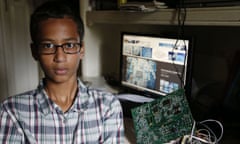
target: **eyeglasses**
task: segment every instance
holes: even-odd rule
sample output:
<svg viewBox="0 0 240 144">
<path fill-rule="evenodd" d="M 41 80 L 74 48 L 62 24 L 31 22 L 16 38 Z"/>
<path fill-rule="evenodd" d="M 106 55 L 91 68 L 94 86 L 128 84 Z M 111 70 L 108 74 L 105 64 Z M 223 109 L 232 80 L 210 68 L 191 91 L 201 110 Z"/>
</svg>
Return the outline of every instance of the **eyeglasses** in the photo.
<svg viewBox="0 0 240 144">
<path fill-rule="evenodd" d="M 39 43 L 41 44 L 37 44 L 37 47 L 40 54 L 55 54 L 57 50 L 58 46 L 59 47 L 63 48 L 64 53 L 69 54 L 75 54 L 80 52 L 81 47 L 81 43 L 65 43 L 61 45 L 57 45 L 50 43 Z"/>
</svg>

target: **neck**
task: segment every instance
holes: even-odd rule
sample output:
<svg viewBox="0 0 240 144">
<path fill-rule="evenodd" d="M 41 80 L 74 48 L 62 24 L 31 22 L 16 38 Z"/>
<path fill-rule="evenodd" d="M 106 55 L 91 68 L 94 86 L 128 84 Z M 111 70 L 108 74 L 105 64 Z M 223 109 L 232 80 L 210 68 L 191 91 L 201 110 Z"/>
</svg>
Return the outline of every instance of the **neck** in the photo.
<svg viewBox="0 0 240 144">
<path fill-rule="evenodd" d="M 64 83 L 58 83 L 60 84 L 53 83 L 49 81 L 46 81 L 45 89 L 50 99 L 56 103 L 62 110 L 64 112 L 66 112 L 71 106 L 72 105 L 75 98 L 75 96 L 77 92 L 77 80 L 73 81 L 72 81 Z"/>
</svg>

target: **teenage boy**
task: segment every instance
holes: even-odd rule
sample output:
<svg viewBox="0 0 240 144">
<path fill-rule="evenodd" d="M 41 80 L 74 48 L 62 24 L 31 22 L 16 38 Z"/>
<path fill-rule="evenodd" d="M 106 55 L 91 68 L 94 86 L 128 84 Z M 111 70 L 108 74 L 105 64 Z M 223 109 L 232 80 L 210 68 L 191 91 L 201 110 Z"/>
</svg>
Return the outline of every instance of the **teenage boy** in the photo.
<svg viewBox="0 0 240 144">
<path fill-rule="evenodd" d="M 123 143 L 124 132 L 123 121 L 123 115 L 121 105 L 117 98 L 110 93 L 88 88 L 85 86 L 77 76 L 77 71 L 80 61 L 84 55 L 84 45 L 83 41 L 84 29 L 83 23 L 80 17 L 65 3 L 61 1 L 50 1 L 37 8 L 31 16 L 30 30 L 32 41 L 31 48 L 34 59 L 39 62 L 41 67 L 44 72 L 45 76 L 40 82 L 38 87 L 34 90 L 30 91 L 14 96 L 8 98 L 1 104 L 0 111 L 0 143 L 28 143 L 33 144 L 37 143 L 71 144 L 80 144 L 115 143 Z"/>
</svg>

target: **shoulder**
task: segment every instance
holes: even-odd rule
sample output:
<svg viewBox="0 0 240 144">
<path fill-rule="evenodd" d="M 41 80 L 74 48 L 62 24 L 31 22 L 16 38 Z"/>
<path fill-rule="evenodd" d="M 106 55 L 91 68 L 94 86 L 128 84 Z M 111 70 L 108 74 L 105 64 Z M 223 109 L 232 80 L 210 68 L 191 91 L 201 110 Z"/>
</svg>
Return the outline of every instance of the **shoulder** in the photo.
<svg viewBox="0 0 240 144">
<path fill-rule="evenodd" d="M 112 93 L 107 91 L 97 89 L 91 88 L 89 88 L 88 93 L 88 94 L 94 98 L 96 100 L 100 100 L 107 103 L 109 102 L 118 101 L 117 96 L 116 98 L 115 94 Z"/>
<path fill-rule="evenodd" d="M 79 90 L 81 94 L 86 94 L 90 96 L 90 98 L 92 97 L 96 100 L 103 100 L 107 102 L 108 101 L 113 101 L 117 100 L 115 95 L 112 93 L 105 90 L 100 89 L 93 87 L 89 87 L 84 84 L 79 78 L 78 81 L 78 87 L 80 88 Z"/>
<path fill-rule="evenodd" d="M 90 97 L 90 101 L 94 102 L 97 105 L 103 108 L 110 109 L 108 108 L 113 109 L 121 109 L 121 105 L 120 102 L 115 94 L 105 91 L 96 89 L 92 88 L 94 89 L 89 88 L 88 93 Z"/>
<path fill-rule="evenodd" d="M 25 111 L 29 109 L 34 103 L 35 101 L 35 97 L 34 97 L 36 93 L 36 90 L 32 90 L 30 91 L 29 91 L 19 94 L 11 96 L 5 99 L 1 104 L 1 111 L 7 111 L 13 113 L 18 113 L 20 111 Z"/>
<path fill-rule="evenodd" d="M 79 104 L 86 104 L 88 105 L 88 109 L 93 110 L 100 109 L 100 111 L 109 111 L 109 109 L 113 109 L 115 111 L 121 111 L 121 106 L 120 102 L 115 94 L 112 93 L 104 90 L 85 86 L 80 80 L 78 81 L 79 87 Z"/>
</svg>

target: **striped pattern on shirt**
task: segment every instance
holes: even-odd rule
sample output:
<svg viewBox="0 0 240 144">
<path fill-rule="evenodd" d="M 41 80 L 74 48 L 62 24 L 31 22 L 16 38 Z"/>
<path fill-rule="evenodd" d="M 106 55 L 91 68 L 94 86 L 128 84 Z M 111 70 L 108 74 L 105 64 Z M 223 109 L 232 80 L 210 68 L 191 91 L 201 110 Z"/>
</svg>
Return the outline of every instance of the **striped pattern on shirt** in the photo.
<svg viewBox="0 0 240 144">
<path fill-rule="evenodd" d="M 9 143 L 52 144 L 86 144 L 109 143 L 119 144 L 120 143 L 124 143 L 124 138 L 123 115 L 120 103 L 116 97 L 110 93 L 94 89 L 87 88 L 78 78 L 78 92 L 72 106 L 67 112 L 63 113 L 59 106 L 54 103 L 47 95 L 44 89 L 43 81 L 41 81 L 37 89 L 7 98 L 1 105 L 0 114 L 0 143 Z"/>
</svg>

